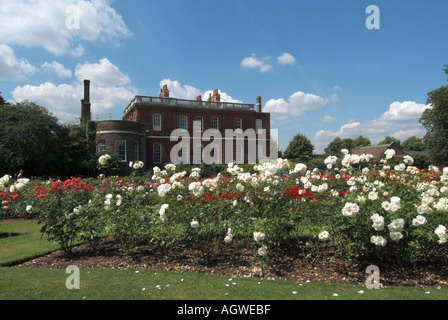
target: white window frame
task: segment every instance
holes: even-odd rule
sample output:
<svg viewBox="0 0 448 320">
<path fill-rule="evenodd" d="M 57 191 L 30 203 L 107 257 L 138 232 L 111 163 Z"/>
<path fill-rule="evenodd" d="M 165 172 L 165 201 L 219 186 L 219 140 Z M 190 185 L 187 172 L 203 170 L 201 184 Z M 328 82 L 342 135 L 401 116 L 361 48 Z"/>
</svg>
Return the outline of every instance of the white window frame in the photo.
<svg viewBox="0 0 448 320">
<path fill-rule="evenodd" d="M 119 161 L 122 162 L 127 162 L 127 145 L 126 140 L 115 140 L 114 142 L 115 152 L 119 157 Z M 123 143 L 122 146 L 124 145 L 124 150 L 121 150 L 120 145 L 120 143 Z M 123 156 L 122 152 L 124 152 L 124 158 Z"/>
<path fill-rule="evenodd" d="M 235 121 L 235 131 L 240 131 L 238 130 L 242 131 L 243 126 L 242 119 L 240 118 L 236 118 Z M 239 122 L 239 126 L 238 124 Z"/>
<path fill-rule="evenodd" d="M 214 132 L 220 131 L 219 130 L 219 118 L 217 117 L 212 117 L 211 120 L 211 127 Z"/>
<path fill-rule="evenodd" d="M 106 150 L 106 141 L 104 140 L 99 140 L 98 143 L 97 148 L 99 149 L 96 151 L 101 152 L 105 152 Z"/>
<path fill-rule="evenodd" d="M 195 119 L 196 127 L 196 132 L 203 132 L 203 117 L 201 116 L 196 116 L 196 121 Z"/>
<path fill-rule="evenodd" d="M 179 120 L 179 128 L 186 130 L 188 130 L 188 116 L 184 115 L 180 115 Z"/>
<path fill-rule="evenodd" d="M 162 125 L 162 118 L 161 114 L 153 114 L 153 131 L 161 131 Z M 158 116 L 158 120 L 157 122 L 156 119 Z M 157 123 L 158 122 L 158 125 Z"/>
</svg>

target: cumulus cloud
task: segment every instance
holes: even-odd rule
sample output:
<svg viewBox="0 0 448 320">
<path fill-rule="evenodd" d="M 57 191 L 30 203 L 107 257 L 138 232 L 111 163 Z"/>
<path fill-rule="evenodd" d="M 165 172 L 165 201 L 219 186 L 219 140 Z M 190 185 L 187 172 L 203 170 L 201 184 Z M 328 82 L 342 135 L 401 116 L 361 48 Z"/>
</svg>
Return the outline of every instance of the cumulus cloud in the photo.
<svg viewBox="0 0 448 320">
<path fill-rule="evenodd" d="M 170 78 L 166 78 L 160 81 L 160 85 L 161 89 L 166 83 L 170 92 L 170 97 L 180 99 L 194 100 L 200 95 L 202 96 L 202 100 L 206 101 L 211 93 L 213 96 L 213 90 L 207 90 L 203 92 L 201 90 L 189 85 L 182 85 L 176 80 L 171 80 Z M 221 97 L 221 102 L 225 102 L 244 103 L 241 101 L 233 98 L 228 94 L 218 89 L 218 91 Z"/>
<path fill-rule="evenodd" d="M 12 48 L 4 44 L 0 44 L 0 80 L 15 81 L 21 80 L 25 79 L 27 75 L 35 74 L 38 70 L 38 68 L 29 63 L 26 59 L 21 58 L 17 58 Z"/>
<path fill-rule="evenodd" d="M 160 88 L 162 88 L 165 84 L 167 85 L 170 92 L 170 97 L 174 98 L 191 100 L 195 100 L 197 96 L 201 95 L 201 91 L 198 89 L 194 87 L 187 85 L 182 85 L 176 80 L 171 80 L 170 78 L 166 78 L 160 81 Z"/>
<path fill-rule="evenodd" d="M 128 37 L 132 35 L 120 16 L 110 5 L 110 0 L 95 0 L 91 1 L 81 0 L 61 0 L 55 1 L 3 0 L 0 9 L 0 38 L 3 43 L 11 45 L 18 45 L 28 47 L 39 47 L 55 55 L 69 54 L 75 56 L 81 56 L 84 50 L 80 41 L 87 41 L 91 42 L 103 39 L 112 39 L 120 37 Z"/>
<path fill-rule="evenodd" d="M 277 62 L 280 64 L 286 65 L 287 64 L 293 64 L 297 61 L 296 60 L 291 54 L 287 53 L 283 53 L 282 55 L 277 58 Z"/>
<path fill-rule="evenodd" d="M 61 78 L 70 78 L 72 75 L 72 73 L 70 69 L 66 69 L 63 65 L 55 61 L 52 61 L 52 63 L 45 62 L 41 67 L 44 69 L 46 69 L 50 70 L 54 72 Z"/>
<path fill-rule="evenodd" d="M 270 65 L 265 63 L 256 57 L 257 56 L 253 53 L 250 57 L 246 57 L 242 60 L 241 65 L 246 68 L 260 68 L 258 69 L 262 72 L 265 72 L 271 69 L 273 67 Z"/>
<path fill-rule="evenodd" d="M 324 115 L 324 116 L 320 118 L 320 121 L 324 123 L 329 123 L 334 121 L 335 119 L 335 117 L 327 115 Z"/>
<path fill-rule="evenodd" d="M 388 110 L 382 114 L 379 118 L 362 122 L 356 121 L 350 121 L 340 127 L 338 131 L 325 130 L 321 130 L 316 133 L 314 137 L 314 143 L 316 151 L 322 151 L 335 137 L 346 138 L 355 138 L 361 135 L 368 137 L 373 143 L 377 143 L 388 136 L 394 136 L 402 141 L 412 136 L 423 137 L 426 131 L 419 121 L 422 114 L 429 106 L 411 101 L 405 101 L 403 102 L 394 102 L 390 105 Z"/>
<path fill-rule="evenodd" d="M 12 92 L 13 100 L 17 102 L 28 100 L 32 101 L 46 108 L 51 112 L 62 122 L 74 122 L 80 117 L 81 99 L 83 99 L 84 92 L 82 80 L 87 79 L 91 80 L 90 100 L 91 104 L 91 111 L 93 115 L 108 113 L 114 113 L 114 107 L 121 112 L 138 93 L 138 90 L 130 85 L 130 78 L 118 71 L 117 67 L 112 64 L 106 59 L 102 59 L 97 63 L 86 63 L 78 65 L 75 72 L 77 79 L 74 83 L 68 84 L 55 84 L 51 82 L 47 82 L 39 85 L 29 85 L 19 86 Z M 70 71 L 62 66 L 63 70 Z"/>
<path fill-rule="evenodd" d="M 286 102 L 283 98 L 275 99 L 271 99 L 267 101 L 264 107 L 264 112 L 268 112 L 272 114 L 273 118 L 280 120 L 292 117 L 298 117 L 303 115 L 304 111 L 315 110 L 321 108 L 325 105 L 332 101 L 334 97 L 331 99 L 327 98 L 323 98 L 314 94 L 306 93 L 299 91 L 292 94 Z"/>
<path fill-rule="evenodd" d="M 80 80 L 89 79 L 92 83 L 96 83 L 100 86 L 123 86 L 128 85 L 131 81 L 129 77 L 121 72 L 118 67 L 111 63 L 107 58 L 103 58 L 97 63 L 90 63 L 78 64 L 75 70 L 75 76 Z"/>
</svg>

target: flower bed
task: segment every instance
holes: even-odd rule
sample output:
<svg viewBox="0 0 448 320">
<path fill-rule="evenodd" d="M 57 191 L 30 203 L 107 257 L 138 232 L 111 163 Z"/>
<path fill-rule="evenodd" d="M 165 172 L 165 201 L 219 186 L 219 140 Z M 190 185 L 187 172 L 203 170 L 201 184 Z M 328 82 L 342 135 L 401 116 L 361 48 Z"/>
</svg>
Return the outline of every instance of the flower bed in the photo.
<svg viewBox="0 0 448 320">
<path fill-rule="evenodd" d="M 15 182 L 2 177 L 2 211 L 6 213 L 21 210 L 37 216 L 42 221 L 42 232 L 49 240 L 56 241 L 69 255 L 75 243 L 87 243 L 96 251 L 105 236 L 111 236 L 117 241 L 122 252 L 131 256 L 140 245 L 150 244 L 167 255 L 181 246 L 193 248 L 202 254 L 205 263 L 216 248 L 224 248 L 237 239 L 253 252 L 253 257 L 267 263 L 281 248 L 292 244 L 307 247 L 305 260 L 315 261 L 330 247 L 333 254 L 353 264 L 366 257 L 380 261 L 391 261 L 403 264 L 420 260 L 445 261 L 447 252 L 448 170 L 431 167 L 427 170 L 420 170 L 412 165 L 412 158 L 406 156 L 401 163 L 391 164 L 391 153 L 386 152 L 386 158 L 379 163 L 371 163 L 371 157 L 346 154 L 341 160 L 331 156 L 325 160 L 328 170 L 324 173 L 308 169 L 304 164 L 296 164 L 280 159 L 255 166 L 256 174 L 245 172 L 238 165 L 229 164 L 226 175 L 219 174 L 213 178 L 201 178 L 199 168 L 194 168 L 188 173 L 171 164 L 141 176 L 121 178 L 83 179 L 76 178 L 63 181 L 32 182 L 28 181 Z M 280 176 L 277 172 L 285 172 L 289 174 Z"/>
</svg>

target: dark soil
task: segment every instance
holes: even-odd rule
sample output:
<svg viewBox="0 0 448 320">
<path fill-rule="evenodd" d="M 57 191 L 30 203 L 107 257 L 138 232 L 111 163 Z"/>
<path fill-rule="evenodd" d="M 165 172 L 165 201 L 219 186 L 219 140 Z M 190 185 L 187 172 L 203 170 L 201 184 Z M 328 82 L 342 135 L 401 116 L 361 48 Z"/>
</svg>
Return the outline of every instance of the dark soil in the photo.
<svg viewBox="0 0 448 320">
<path fill-rule="evenodd" d="M 173 250 L 168 254 L 161 252 L 155 246 L 145 245 L 138 248 L 131 257 L 120 252 L 118 243 L 112 239 L 106 239 L 96 255 L 88 244 L 74 248 L 71 257 L 61 250 L 21 263 L 17 267 L 51 268 L 55 269 L 64 268 L 70 265 L 75 265 L 81 268 L 97 268 L 154 269 L 181 272 L 204 273 L 223 276 L 242 277 L 259 277 L 298 282 L 317 282 L 365 285 L 369 276 L 366 272 L 366 268 L 370 265 L 375 265 L 379 268 L 380 286 L 433 286 L 439 288 L 448 287 L 448 266 L 443 263 L 420 262 L 409 266 L 400 266 L 395 263 L 387 262 L 382 263 L 367 261 L 361 261 L 355 266 L 347 266 L 343 259 L 333 257 L 331 248 L 326 250 L 324 254 L 315 261 L 305 259 L 304 248 L 294 247 L 278 249 L 275 256 L 271 256 L 268 264 L 263 266 L 255 248 L 248 247 L 234 240 L 231 244 L 213 250 L 206 262 L 201 252 L 190 248 L 180 248 Z"/>
</svg>

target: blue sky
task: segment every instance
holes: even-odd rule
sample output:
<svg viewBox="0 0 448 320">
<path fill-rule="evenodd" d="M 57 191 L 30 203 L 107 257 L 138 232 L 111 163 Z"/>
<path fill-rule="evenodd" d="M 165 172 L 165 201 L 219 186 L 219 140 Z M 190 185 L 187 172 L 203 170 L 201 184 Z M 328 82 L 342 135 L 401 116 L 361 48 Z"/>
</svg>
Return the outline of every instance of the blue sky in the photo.
<svg viewBox="0 0 448 320">
<path fill-rule="evenodd" d="M 446 77 L 441 68 L 448 63 L 447 21 L 448 1 L 351 0 L 281 1 L 261 0 L 178 0 L 150 1 L 134 0 L 122 1 L 92 0 L 0 0 L 0 90 L 7 101 L 34 101 L 50 110 L 63 122 L 75 122 L 80 110 L 80 101 L 83 95 L 82 79 L 91 79 L 92 114 L 120 113 L 135 95 L 157 96 L 162 85 L 167 83 L 173 97 L 190 99 L 218 88 L 225 100 L 254 103 L 257 96 L 262 97 L 264 111 L 271 112 L 271 129 L 278 129 L 279 146 L 285 148 L 297 132 L 306 135 L 314 144 L 316 153 L 321 153 L 335 137 L 352 138 L 362 135 L 376 143 L 391 134 L 403 141 L 411 136 L 422 137 L 425 132 L 418 119 L 426 106 L 427 93 L 446 84 Z M 378 10 L 379 29 L 367 29 L 366 22 L 374 12 L 365 10 L 373 4 Z"/>
</svg>

